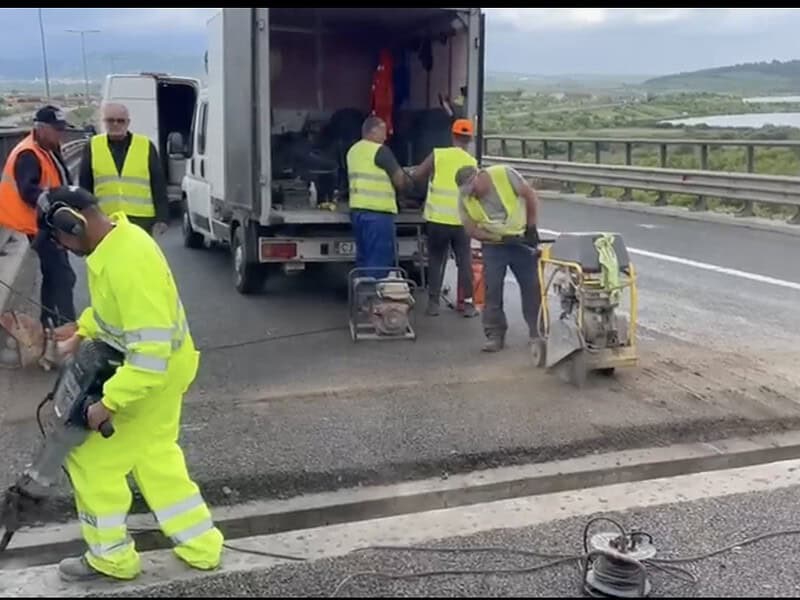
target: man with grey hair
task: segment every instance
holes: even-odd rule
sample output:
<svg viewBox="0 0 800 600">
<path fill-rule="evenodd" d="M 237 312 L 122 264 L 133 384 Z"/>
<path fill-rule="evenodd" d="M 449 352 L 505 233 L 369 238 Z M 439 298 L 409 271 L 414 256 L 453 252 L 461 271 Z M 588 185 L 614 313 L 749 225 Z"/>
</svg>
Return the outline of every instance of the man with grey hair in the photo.
<svg viewBox="0 0 800 600">
<path fill-rule="evenodd" d="M 79 171 L 79 185 L 99 198 L 101 210 L 108 215 L 117 212 L 125 212 L 129 221 L 141 227 L 153 235 L 160 235 L 168 229 L 169 204 L 166 180 L 157 149 L 147 137 L 129 132 L 130 120 L 128 108 L 121 103 L 106 103 L 102 108 L 102 117 L 107 134 L 94 136 L 85 148 Z"/>
<path fill-rule="evenodd" d="M 74 321 L 76 317 L 73 294 L 76 276 L 71 266 L 66 250 L 49 239 L 33 244 L 38 228 L 36 218 L 37 200 L 43 191 L 71 184 L 70 174 L 61 154 L 60 147 L 68 124 L 62 111 L 54 106 L 48 105 L 39 109 L 34 115 L 32 131 L 9 153 L 0 182 L 0 226 L 26 234 L 39 258 L 42 277 L 40 295 L 42 308 L 40 320 L 44 328 L 52 324 L 56 328 Z"/>
<path fill-rule="evenodd" d="M 485 287 L 485 307 L 483 313 L 483 326 L 487 341 L 482 350 L 486 352 L 496 352 L 503 349 L 508 326 L 503 307 L 504 280 L 508 267 L 512 271 L 520 289 L 523 315 L 528 326 L 531 342 L 538 337 L 538 317 L 540 302 L 536 247 L 539 242 L 537 226 L 538 212 L 538 198 L 536 192 L 513 168 L 498 165 L 482 169 L 471 166 L 462 167 L 455 175 L 456 184 L 459 188 L 459 213 L 467 235 L 482 242 Z"/>
<path fill-rule="evenodd" d="M 398 212 L 396 192 L 404 190 L 408 178 L 389 147 L 384 144 L 387 134 L 385 121 L 376 116 L 368 116 L 362 126 L 362 138 L 349 149 L 346 159 L 349 184 L 349 202 L 350 214 L 356 245 L 356 267 L 372 269 L 367 275 L 379 278 L 384 276 L 395 263 L 395 216 Z"/>
</svg>

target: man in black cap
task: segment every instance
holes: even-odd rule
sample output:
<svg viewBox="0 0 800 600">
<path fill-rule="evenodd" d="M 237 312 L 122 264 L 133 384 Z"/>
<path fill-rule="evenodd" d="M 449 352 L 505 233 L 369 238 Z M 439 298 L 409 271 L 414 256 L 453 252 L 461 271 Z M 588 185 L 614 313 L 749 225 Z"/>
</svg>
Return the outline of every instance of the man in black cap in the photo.
<svg viewBox="0 0 800 600">
<path fill-rule="evenodd" d="M 76 276 L 70 264 L 67 252 L 48 237 L 33 241 L 37 231 L 36 220 L 36 201 L 44 190 L 71 184 L 71 176 L 59 150 L 68 124 L 62 111 L 54 106 L 48 105 L 41 108 L 35 113 L 32 132 L 11 151 L 6 163 L 0 188 L 0 227 L 6 227 L 27 235 L 39 257 L 42 277 L 41 288 L 41 303 L 43 307 L 40 319 L 44 327 L 58 327 L 64 324 L 74 322 L 76 318 L 73 295 Z"/>
</svg>

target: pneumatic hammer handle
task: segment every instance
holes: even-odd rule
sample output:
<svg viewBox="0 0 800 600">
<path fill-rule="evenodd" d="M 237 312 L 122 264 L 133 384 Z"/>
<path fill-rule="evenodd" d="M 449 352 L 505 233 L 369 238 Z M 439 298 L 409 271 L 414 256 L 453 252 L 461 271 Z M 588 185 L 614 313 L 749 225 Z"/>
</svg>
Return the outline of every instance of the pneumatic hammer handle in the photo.
<svg viewBox="0 0 800 600">
<path fill-rule="evenodd" d="M 104 438 L 109 438 L 113 435 L 115 431 L 112 423 L 110 420 L 106 420 L 99 426 L 99 431 Z"/>
</svg>

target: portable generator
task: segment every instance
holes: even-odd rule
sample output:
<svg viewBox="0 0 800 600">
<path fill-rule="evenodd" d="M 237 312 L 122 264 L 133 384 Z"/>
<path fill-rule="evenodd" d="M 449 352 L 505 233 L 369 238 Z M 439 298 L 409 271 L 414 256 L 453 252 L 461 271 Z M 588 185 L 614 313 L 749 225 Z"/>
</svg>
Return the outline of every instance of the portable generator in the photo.
<svg viewBox="0 0 800 600">
<path fill-rule="evenodd" d="M 415 305 L 414 293 L 416 288 L 415 282 L 409 279 L 405 271 L 399 267 L 387 268 L 354 268 L 348 276 L 348 297 L 351 337 L 354 342 L 364 339 L 378 340 L 405 339 L 416 340 L 416 335 L 412 321 L 412 312 Z"/>
<path fill-rule="evenodd" d="M 542 256 L 538 267 L 541 292 L 541 304 L 539 316 L 539 337 L 532 345 L 532 354 L 535 365 L 554 370 L 566 381 L 578 386 L 583 385 L 589 372 L 597 371 L 610 376 L 617 367 L 635 366 L 638 362 L 636 339 L 637 311 L 637 292 L 635 271 L 623 239 L 619 234 L 601 233 L 564 233 L 559 236 Z M 629 296 L 629 308 L 627 317 L 621 309 L 621 299 L 626 292 Z M 555 301 L 555 308 L 548 305 L 551 298 Z"/>
<path fill-rule="evenodd" d="M 87 421 L 87 409 L 93 404 L 100 401 L 103 395 L 103 385 L 122 363 L 124 356 L 106 343 L 88 340 L 81 343 L 75 355 L 64 362 L 53 389 L 37 407 L 37 419 L 44 441 L 34 461 L 5 493 L 0 510 L 0 526 L 4 531 L 0 544 L 0 552 L 4 551 L 18 528 L 35 522 L 43 502 L 50 496 L 58 480 L 64 461 L 71 450 L 83 443 L 90 433 Z M 100 425 L 100 434 L 106 438 L 114 434 L 114 428 L 109 420 Z M 47 415 L 42 418 L 42 409 L 49 404 Z"/>
</svg>

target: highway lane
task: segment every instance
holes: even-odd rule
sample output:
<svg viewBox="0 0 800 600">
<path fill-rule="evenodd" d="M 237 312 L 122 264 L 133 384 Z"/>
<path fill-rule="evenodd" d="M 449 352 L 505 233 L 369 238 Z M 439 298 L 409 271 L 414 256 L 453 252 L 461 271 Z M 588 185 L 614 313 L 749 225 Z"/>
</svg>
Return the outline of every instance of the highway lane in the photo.
<svg viewBox="0 0 800 600">
<path fill-rule="evenodd" d="M 346 306 L 341 290 L 322 286 L 320 273 L 271 280 L 263 294 L 244 298 L 232 288 L 228 255 L 224 251 L 184 249 L 176 226 L 161 242 L 180 285 L 195 339 L 204 350 L 200 377 L 186 399 L 183 439 L 192 468 L 213 502 L 289 495 L 300 492 L 571 456 L 598 450 L 642 446 L 799 425 L 795 319 L 798 291 L 650 257 L 636 256 L 641 279 L 642 366 L 609 379 L 594 379 L 582 392 L 530 367 L 514 282 L 508 282 L 507 301 L 512 330 L 507 351 L 490 357 L 480 353 L 481 329 L 478 320 L 466 320 L 447 310 L 437 320 L 418 315 L 419 341 L 352 344 L 346 329 Z M 753 271 L 759 266 L 745 261 L 751 247 L 769 247 L 765 259 L 784 263 L 800 240 L 724 227 L 545 202 L 542 227 L 557 230 L 608 228 L 622 232 L 635 248 Z M 21 466 L 34 443 L 33 407 L 48 385 L 46 377 L 25 374 L 8 383 L 16 400 L 0 439 L 0 452 L 14 457 L 2 484 Z M 240 343 L 276 336 L 272 341 L 235 346 Z M 718 248 L 728 249 L 726 261 L 719 260 Z M 681 248 L 671 247 L 672 239 L 684 239 Z M 85 285 L 78 260 L 79 290 Z M 86 303 L 85 291 L 79 292 L 79 303 Z"/>
</svg>

